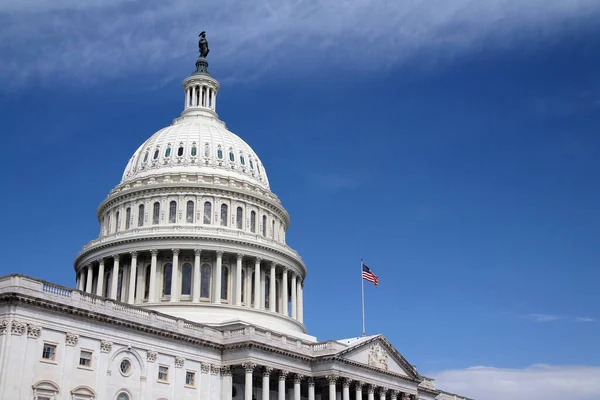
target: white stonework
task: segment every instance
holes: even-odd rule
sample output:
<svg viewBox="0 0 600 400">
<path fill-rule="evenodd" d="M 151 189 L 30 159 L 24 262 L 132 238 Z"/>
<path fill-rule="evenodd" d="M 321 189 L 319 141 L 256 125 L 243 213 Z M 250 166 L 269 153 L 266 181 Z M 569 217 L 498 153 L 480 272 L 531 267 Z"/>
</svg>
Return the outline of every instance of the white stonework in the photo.
<svg viewBox="0 0 600 400">
<path fill-rule="evenodd" d="M 99 237 L 85 245 L 74 261 L 76 288 L 72 289 L 20 275 L 0 276 L 0 399 L 69 400 L 371 400 L 465 400 L 459 396 L 437 390 L 432 380 L 423 376 L 381 335 L 321 342 L 307 333 L 304 325 L 303 292 L 307 270 L 298 253 L 285 243 L 290 218 L 275 194 L 271 193 L 267 174 L 257 154 L 242 139 L 226 129 L 216 112 L 216 96 L 220 85 L 209 73 L 198 71 L 184 81 L 184 111 L 170 126 L 156 132 L 134 152 L 126 167 L 121 181 L 98 207 Z"/>
</svg>

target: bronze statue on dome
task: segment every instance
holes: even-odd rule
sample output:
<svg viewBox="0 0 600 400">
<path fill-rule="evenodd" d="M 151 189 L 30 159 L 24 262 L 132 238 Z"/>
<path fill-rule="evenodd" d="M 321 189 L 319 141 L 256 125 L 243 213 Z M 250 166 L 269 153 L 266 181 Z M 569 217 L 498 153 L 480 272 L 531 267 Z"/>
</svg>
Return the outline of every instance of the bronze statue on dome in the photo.
<svg viewBox="0 0 600 400">
<path fill-rule="evenodd" d="M 207 56 L 209 52 L 208 43 L 206 39 L 206 32 L 202 31 L 199 35 L 200 38 L 199 43 L 200 57 L 204 58 Z"/>
</svg>

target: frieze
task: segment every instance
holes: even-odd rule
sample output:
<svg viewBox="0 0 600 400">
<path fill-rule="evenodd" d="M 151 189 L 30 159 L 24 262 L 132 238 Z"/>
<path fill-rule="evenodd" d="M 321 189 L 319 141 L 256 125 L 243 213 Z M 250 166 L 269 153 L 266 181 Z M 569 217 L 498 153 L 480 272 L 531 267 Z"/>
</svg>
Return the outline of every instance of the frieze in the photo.
<svg viewBox="0 0 600 400">
<path fill-rule="evenodd" d="M 206 363 L 201 363 L 201 372 L 206 374 L 209 373 L 210 368 L 210 364 Z"/>
<path fill-rule="evenodd" d="M 8 320 L 7 319 L 4 319 L 0 320 L 0 334 L 6 334 L 8 330 L 10 324 Z"/>
<path fill-rule="evenodd" d="M 25 332 L 27 327 L 25 323 L 15 320 L 14 319 L 11 323 L 11 334 L 16 335 L 23 335 Z"/>
<path fill-rule="evenodd" d="M 212 375 L 218 375 L 220 372 L 220 366 L 212 364 L 210 366 L 210 370 Z"/>
<path fill-rule="evenodd" d="M 380 368 L 386 370 L 388 369 L 388 356 L 384 349 L 381 347 L 380 343 L 374 343 L 369 350 L 368 359 L 368 365 L 373 367 Z"/>
<path fill-rule="evenodd" d="M 65 342 L 66 345 L 69 346 L 75 346 L 77 345 L 79 336 L 75 334 L 71 333 L 66 333 Z"/>
</svg>

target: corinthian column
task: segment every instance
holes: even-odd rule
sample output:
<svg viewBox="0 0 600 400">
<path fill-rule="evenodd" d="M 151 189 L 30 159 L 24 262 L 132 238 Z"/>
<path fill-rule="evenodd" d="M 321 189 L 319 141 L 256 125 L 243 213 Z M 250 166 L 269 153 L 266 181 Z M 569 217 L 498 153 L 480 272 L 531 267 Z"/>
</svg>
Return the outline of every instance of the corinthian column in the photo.
<svg viewBox="0 0 600 400">
<path fill-rule="evenodd" d="M 298 278 L 297 285 L 297 320 L 302 323 L 303 323 L 303 283 Z"/>
<path fill-rule="evenodd" d="M 297 287 L 296 286 L 296 282 L 297 278 L 295 273 L 292 273 L 291 282 L 291 315 L 293 319 L 297 319 L 297 304 L 296 291 Z"/>
<path fill-rule="evenodd" d="M 148 303 L 152 303 L 156 302 L 156 281 L 157 269 L 156 271 L 158 249 L 151 249 L 151 258 L 150 275 Z"/>
<path fill-rule="evenodd" d="M 221 289 L 222 283 L 221 281 L 222 277 L 222 259 L 223 251 L 216 251 L 217 257 L 215 275 L 215 289 L 214 294 L 215 292 L 214 298 L 215 298 L 214 302 L 217 304 L 221 304 L 222 292 L 222 287 Z"/>
<path fill-rule="evenodd" d="M 105 263 L 103 258 L 102 257 L 99 261 L 99 269 L 98 278 L 97 282 L 96 295 L 101 296 L 105 295 L 104 294 L 104 279 L 105 267 Z"/>
<path fill-rule="evenodd" d="M 315 383 L 313 378 L 311 377 L 309 378 L 308 379 L 308 400 L 315 400 Z"/>
<path fill-rule="evenodd" d="M 329 375 L 326 377 L 329 383 L 329 400 L 336 399 L 336 382 L 338 378 L 338 376 L 334 375 Z"/>
<path fill-rule="evenodd" d="M 278 400 L 285 400 L 286 380 L 288 373 L 287 371 L 280 370 L 278 376 Z"/>
<path fill-rule="evenodd" d="M 272 367 L 265 367 L 263 368 L 262 391 L 262 400 L 269 400 L 270 390 L 270 375 L 273 369 Z"/>
<path fill-rule="evenodd" d="M 369 385 L 368 388 L 368 400 L 374 400 L 374 395 L 375 387 L 373 385 Z"/>
<path fill-rule="evenodd" d="M 114 255 L 113 258 L 114 262 L 113 263 L 113 268 L 111 276 L 111 289 L 110 298 L 116 301 L 117 297 L 118 286 L 119 264 L 120 259 L 119 255 Z"/>
<path fill-rule="evenodd" d="M 238 253 L 237 256 L 236 272 L 235 299 L 235 305 L 240 306 L 242 302 L 242 284 L 243 286 L 242 277 L 242 268 L 243 254 Z"/>
<path fill-rule="evenodd" d="M 282 296 L 282 307 L 281 311 L 285 316 L 289 316 L 288 308 L 289 304 L 288 291 L 288 271 L 286 267 L 283 267 L 282 278 L 282 286 L 281 290 Z"/>
<path fill-rule="evenodd" d="M 270 277 L 269 284 L 269 310 L 273 312 L 277 311 L 276 310 L 276 263 L 272 261 L 271 265 L 269 279 Z"/>
<path fill-rule="evenodd" d="M 86 286 L 85 291 L 88 293 L 92 293 L 93 279 L 93 267 L 91 264 L 87 266 Z"/>
<path fill-rule="evenodd" d="M 253 400 L 252 397 L 252 385 L 253 371 L 256 365 L 256 364 L 248 362 L 243 365 L 245 372 L 245 385 L 244 400 Z"/>
<path fill-rule="evenodd" d="M 193 281 L 193 295 L 192 300 L 194 303 L 198 303 L 200 298 L 200 274 L 201 276 L 200 267 L 200 260 L 201 250 L 199 249 L 194 250 L 195 256 L 194 264 Z"/>
<path fill-rule="evenodd" d="M 133 250 L 130 254 L 132 258 L 130 269 L 128 297 L 127 301 L 130 305 L 134 303 L 135 291 L 136 282 L 137 264 L 137 252 Z"/>
<path fill-rule="evenodd" d="M 349 388 L 352 381 L 351 379 L 346 378 L 343 380 L 342 391 L 342 400 L 350 400 L 350 392 Z"/>
<path fill-rule="evenodd" d="M 363 382 L 357 382 L 355 388 L 355 396 L 356 400 L 362 400 L 362 388 L 364 384 Z"/>
<path fill-rule="evenodd" d="M 294 377 L 294 400 L 301 400 L 301 381 L 303 377 L 302 375 L 296 374 Z"/>
</svg>

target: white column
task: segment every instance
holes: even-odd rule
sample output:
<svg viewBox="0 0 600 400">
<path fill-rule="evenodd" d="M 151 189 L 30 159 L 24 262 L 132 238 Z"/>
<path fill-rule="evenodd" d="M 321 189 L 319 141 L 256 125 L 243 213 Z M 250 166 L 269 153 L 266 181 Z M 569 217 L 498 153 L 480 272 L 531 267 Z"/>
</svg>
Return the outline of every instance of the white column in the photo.
<svg viewBox="0 0 600 400">
<path fill-rule="evenodd" d="M 355 400 L 362 400 L 362 386 L 365 384 L 362 382 L 357 382 L 357 383 L 355 387 Z"/>
<path fill-rule="evenodd" d="M 386 400 L 386 396 L 387 390 L 386 388 L 380 388 L 379 393 L 379 400 Z"/>
<path fill-rule="evenodd" d="M 256 309 L 260 309 L 261 307 L 261 289 L 260 285 L 261 279 L 261 270 L 260 268 L 261 258 L 256 258 L 255 262 L 254 279 L 254 308 Z"/>
<path fill-rule="evenodd" d="M 270 400 L 270 375 L 273 369 L 272 367 L 263 367 L 262 384 L 262 389 L 261 387 L 262 395 L 262 400 Z"/>
<path fill-rule="evenodd" d="M 133 250 L 130 254 L 132 258 L 130 268 L 128 297 L 127 302 L 130 304 L 134 304 L 136 284 L 137 264 L 137 252 Z"/>
<path fill-rule="evenodd" d="M 82 276 L 81 272 L 77 272 L 79 273 L 76 273 L 76 286 L 77 290 L 81 290 L 81 276 Z"/>
<path fill-rule="evenodd" d="M 242 282 L 242 266 L 243 254 L 237 254 L 236 273 L 236 286 L 235 301 L 235 305 L 240 306 L 242 302 L 242 296 L 241 298 L 242 290 L 242 286 L 245 282 Z"/>
<path fill-rule="evenodd" d="M 282 278 L 282 286 L 281 290 L 282 296 L 282 305 L 281 309 L 282 313 L 286 316 L 289 316 L 288 308 L 289 304 L 288 291 L 288 271 L 286 267 L 283 267 Z"/>
<path fill-rule="evenodd" d="M 216 251 L 217 256 L 215 274 L 214 280 L 215 284 L 214 297 L 214 303 L 219 304 L 221 303 L 222 292 L 221 288 L 222 284 L 221 280 L 222 276 L 222 259 L 223 251 Z"/>
<path fill-rule="evenodd" d="M 184 110 L 188 108 L 189 92 L 189 87 L 185 89 L 185 93 Z"/>
<path fill-rule="evenodd" d="M 151 257 L 150 275 L 149 290 L 148 303 L 152 303 L 156 302 L 156 286 L 157 264 L 157 259 L 158 249 L 152 249 L 151 252 L 152 259 Z"/>
<path fill-rule="evenodd" d="M 194 303 L 198 303 L 200 298 L 200 274 L 201 276 L 200 267 L 200 263 L 201 249 L 196 249 L 195 252 L 194 268 L 193 275 L 193 296 L 192 300 Z"/>
<path fill-rule="evenodd" d="M 221 368 L 221 383 L 222 400 L 232 400 L 232 372 L 230 366 L 225 366 Z"/>
<path fill-rule="evenodd" d="M 315 385 L 314 380 L 311 376 L 309 379 L 308 377 L 308 400 L 315 400 Z"/>
<path fill-rule="evenodd" d="M 342 400 L 350 400 L 350 392 L 349 388 L 352 381 L 351 379 L 346 378 L 343 380 L 342 391 Z"/>
<path fill-rule="evenodd" d="M 338 378 L 336 375 L 329 375 L 328 374 L 327 379 L 329 383 L 329 399 L 332 400 L 336 399 L 336 382 Z"/>
<path fill-rule="evenodd" d="M 397 390 L 391 390 L 390 395 L 390 400 L 397 400 L 398 392 Z"/>
<path fill-rule="evenodd" d="M 216 111 L 216 91 L 213 91 L 213 102 L 212 109 Z"/>
<path fill-rule="evenodd" d="M 276 311 L 276 263 L 272 261 L 270 270 L 269 293 L 269 309 L 272 313 Z"/>
<path fill-rule="evenodd" d="M 114 259 L 112 272 L 111 277 L 111 289 L 110 298 L 114 300 L 118 299 L 117 298 L 118 283 L 118 279 L 119 265 L 120 259 L 119 255 L 114 255 L 113 258 Z"/>
<path fill-rule="evenodd" d="M 172 249 L 173 255 L 173 259 L 171 273 L 171 289 L 170 302 L 177 302 L 179 299 L 179 287 L 178 283 L 179 271 L 179 263 L 178 259 L 179 249 Z"/>
<path fill-rule="evenodd" d="M 252 397 L 252 386 L 253 370 L 256 364 L 248 362 L 243 365 L 245 372 L 245 385 L 244 400 L 253 400 Z"/>
<path fill-rule="evenodd" d="M 192 94 L 191 105 L 192 107 L 196 106 L 196 86 L 192 86 Z"/>
<path fill-rule="evenodd" d="M 93 277 L 93 267 L 91 264 L 87 266 L 86 282 L 86 286 L 85 291 L 88 293 L 92 293 Z"/>
<path fill-rule="evenodd" d="M 301 381 L 303 377 L 302 375 L 296 374 L 294 377 L 294 400 L 301 400 Z"/>
<path fill-rule="evenodd" d="M 303 323 L 303 282 L 298 279 L 297 284 L 297 318 L 299 322 Z"/>
<path fill-rule="evenodd" d="M 293 319 L 297 319 L 297 309 L 296 288 L 297 290 L 296 283 L 297 279 L 295 273 L 292 273 L 291 280 L 291 316 Z"/>
<path fill-rule="evenodd" d="M 368 400 L 374 400 L 374 389 L 375 389 L 373 385 L 369 385 L 368 390 Z"/>
<path fill-rule="evenodd" d="M 278 400 L 286 400 L 285 397 L 286 383 L 286 379 L 288 372 L 286 371 L 280 370 L 278 376 Z"/>
<path fill-rule="evenodd" d="M 99 260 L 99 267 L 98 278 L 97 282 L 96 295 L 101 296 L 105 295 L 104 294 L 104 283 L 105 263 L 103 258 Z"/>
</svg>

